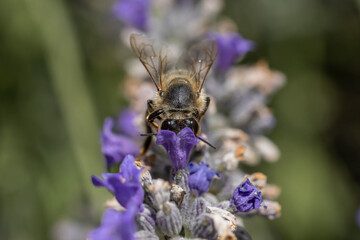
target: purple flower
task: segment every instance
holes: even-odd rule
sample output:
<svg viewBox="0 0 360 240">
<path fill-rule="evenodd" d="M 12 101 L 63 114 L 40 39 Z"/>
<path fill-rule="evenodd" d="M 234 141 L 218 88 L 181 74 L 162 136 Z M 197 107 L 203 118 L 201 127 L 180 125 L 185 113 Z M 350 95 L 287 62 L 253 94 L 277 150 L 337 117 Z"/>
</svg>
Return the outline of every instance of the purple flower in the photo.
<svg viewBox="0 0 360 240">
<path fill-rule="evenodd" d="M 249 179 L 245 179 L 247 180 L 241 184 L 235 189 L 232 197 L 230 201 L 230 204 L 235 207 L 236 211 L 244 212 L 248 212 L 255 209 L 255 210 L 259 208 L 262 202 L 261 193 L 257 188 L 250 183 Z"/>
<path fill-rule="evenodd" d="M 144 209 L 142 204 L 144 196 L 144 192 L 140 182 L 140 177 L 141 169 L 138 169 L 135 163 L 135 159 L 132 155 L 127 155 L 120 166 L 120 173 L 111 173 L 101 174 L 102 179 L 96 176 L 92 176 L 92 181 L 94 186 L 99 187 L 104 187 L 114 194 L 117 201 L 125 208 L 136 207 L 141 211 Z"/>
<path fill-rule="evenodd" d="M 126 155 L 131 154 L 136 156 L 139 152 L 139 148 L 130 138 L 120 135 L 113 133 L 112 129 L 114 126 L 114 120 L 110 118 L 105 119 L 105 120 L 101 137 L 102 151 L 106 159 L 107 170 L 114 164 L 120 163 Z"/>
<path fill-rule="evenodd" d="M 111 239 L 122 240 L 132 240 L 136 238 L 134 238 L 135 228 L 135 220 L 136 208 L 131 208 L 124 212 L 120 212 L 113 209 L 107 209 L 103 216 L 101 226 L 88 234 L 88 239 L 93 240 L 107 240 Z"/>
<path fill-rule="evenodd" d="M 118 0 L 113 6 L 113 11 L 117 18 L 121 20 L 126 24 L 142 31 L 146 31 L 148 27 L 149 16 L 149 12 L 150 4 L 149 0 Z"/>
<path fill-rule="evenodd" d="M 214 33 L 210 34 L 210 37 L 214 37 L 217 42 L 218 46 L 218 54 L 215 66 L 221 71 L 225 71 L 233 64 L 242 56 L 243 56 L 254 48 L 254 43 L 241 37 L 241 35 L 235 32 L 229 32 L 225 33 Z"/>
<path fill-rule="evenodd" d="M 198 195 L 202 195 L 204 193 L 208 191 L 211 182 L 214 176 L 220 177 L 220 175 L 214 171 L 210 169 L 209 170 L 209 165 L 203 162 L 199 165 L 200 164 L 195 164 L 192 162 L 188 165 L 190 173 L 188 178 L 189 186 L 191 190 L 195 190 L 198 194 Z"/>
<path fill-rule="evenodd" d="M 173 167 L 175 171 L 179 169 L 185 169 L 189 161 L 190 153 L 192 149 L 196 144 L 199 140 L 196 137 L 193 132 L 190 128 L 186 127 L 180 131 L 177 135 L 173 132 L 168 130 L 160 130 L 157 135 L 156 145 L 157 143 L 165 147 Z"/>
<path fill-rule="evenodd" d="M 140 136 L 138 129 L 136 127 L 134 122 L 137 115 L 136 112 L 128 108 L 121 111 L 121 112 L 118 117 L 117 122 L 117 127 L 121 133 L 125 134 L 125 135 L 130 137 L 135 138 Z"/>
</svg>

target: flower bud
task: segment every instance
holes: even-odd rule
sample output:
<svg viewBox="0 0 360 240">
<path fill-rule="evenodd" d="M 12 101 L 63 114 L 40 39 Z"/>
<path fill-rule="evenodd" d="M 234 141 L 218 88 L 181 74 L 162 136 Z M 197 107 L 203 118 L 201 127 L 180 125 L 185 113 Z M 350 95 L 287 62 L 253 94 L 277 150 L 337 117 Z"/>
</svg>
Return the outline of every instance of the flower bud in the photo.
<svg viewBox="0 0 360 240">
<path fill-rule="evenodd" d="M 195 219 L 205 212 L 205 209 L 207 205 L 207 203 L 204 198 L 200 197 L 196 197 L 195 195 L 191 194 L 187 194 L 184 199 L 181 209 L 181 213 L 183 218 L 184 226 L 188 228 L 188 229 L 192 229 Z"/>
<path fill-rule="evenodd" d="M 170 195 L 170 199 L 175 202 L 177 206 L 181 206 L 182 203 L 185 195 L 186 193 L 180 186 L 173 183 L 171 188 Z"/>
<path fill-rule="evenodd" d="M 151 185 L 146 185 L 145 190 L 146 191 L 145 198 L 145 202 L 147 203 L 156 210 L 159 210 L 163 204 L 170 200 L 170 195 L 169 191 L 170 187 L 169 182 L 165 181 L 162 179 L 155 179 L 157 180 L 153 180 Z"/>
<path fill-rule="evenodd" d="M 244 227 L 238 225 L 234 233 L 237 239 L 240 240 L 250 240 L 252 239 L 248 232 L 246 231 Z"/>
<path fill-rule="evenodd" d="M 177 207 L 174 203 L 168 202 L 164 204 L 161 210 L 157 213 L 156 217 L 156 221 L 157 225 L 163 233 L 167 236 L 173 236 L 179 234 L 182 228 L 182 220 L 179 209 Z"/>
<path fill-rule="evenodd" d="M 188 181 L 188 174 L 186 170 L 182 169 L 177 171 L 176 171 L 175 175 L 173 179 L 173 181 L 175 184 L 180 186 L 185 192 L 189 192 L 190 191 Z"/>
<path fill-rule="evenodd" d="M 135 240 L 159 240 L 158 236 L 157 236 L 152 233 L 151 232 L 142 230 L 143 231 L 139 231 L 134 234 Z"/>
<path fill-rule="evenodd" d="M 214 224 L 214 220 L 213 219 L 210 215 L 206 214 L 203 214 L 196 219 L 194 227 L 192 228 L 192 232 L 193 236 L 210 240 L 215 240 L 218 238 L 218 234 Z"/>
<path fill-rule="evenodd" d="M 264 216 L 265 216 L 269 219 L 272 220 L 276 218 L 280 217 L 281 213 L 281 206 L 278 202 L 274 201 L 264 200 L 264 207 L 259 209 L 259 213 Z"/>
<path fill-rule="evenodd" d="M 136 219 L 138 225 L 140 229 L 142 229 L 152 233 L 155 233 L 156 229 L 155 230 L 156 226 L 154 218 L 155 217 L 155 213 L 148 205 L 144 205 L 144 211 L 140 213 L 137 214 Z"/>
</svg>

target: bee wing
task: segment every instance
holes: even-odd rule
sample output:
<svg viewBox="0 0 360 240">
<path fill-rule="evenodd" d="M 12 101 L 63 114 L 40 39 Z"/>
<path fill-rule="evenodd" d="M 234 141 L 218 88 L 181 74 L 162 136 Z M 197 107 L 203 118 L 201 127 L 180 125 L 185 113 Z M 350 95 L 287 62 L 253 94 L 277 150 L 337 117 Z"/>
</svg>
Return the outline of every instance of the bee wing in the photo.
<svg viewBox="0 0 360 240">
<path fill-rule="evenodd" d="M 215 40 L 204 40 L 199 43 L 194 45 L 184 52 L 176 65 L 176 68 L 181 69 L 185 69 L 190 73 L 190 77 L 196 81 L 197 92 L 201 91 L 205 81 L 210 69 L 214 62 L 217 54 L 217 44 Z"/>
<path fill-rule="evenodd" d="M 169 51 L 166 46 L 162 46 L 153 39 L 151 39 L 144 35 L 140 34 L 132 34 L 130 37 L 130 44 L 133 51 L 140 61 L 144 66 L 158 91 L 162 90 L 162 78 L 164 74 L 168 68 L 168 55 Z"/>
</svg>

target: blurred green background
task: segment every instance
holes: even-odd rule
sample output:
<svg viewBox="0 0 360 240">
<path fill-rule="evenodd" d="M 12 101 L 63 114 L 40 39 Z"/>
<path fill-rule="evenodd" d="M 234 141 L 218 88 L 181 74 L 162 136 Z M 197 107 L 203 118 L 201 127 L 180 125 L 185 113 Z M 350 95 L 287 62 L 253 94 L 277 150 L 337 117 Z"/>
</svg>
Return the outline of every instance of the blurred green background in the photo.
<svg viewBox="0 0 360 240">
<path fill-rule="evenodd" d="M 130 53 L 119 42 L 120 25 L 109 12 L 112 1 L 80 0 L 1 0 L 0 5 L 0 239 L 51 239 L 53 225 L 61 219 L 74 219 L 83 222 L 98 223 L 102 209 L 102 203 L 109 196 L 91 186 L 90 175 L 101 173 L 104 169 L 99 143 L 99 133 L 104 118 L 117 113 L 124 104 L 119 87 L 124 73 L 122 67 Z M 274 98 L 271 105 L 278 120 L 278 126 L 270 135 L 282 151 L 280 162 L 273 164 L 264 163 L 248 171 L 262 171 L 268 175 L 268 180 L 281 186 L 282 217 L 274 221 L 257 218 L 246 220 L 247 227 L 254 239 L 360 239 L 360 231 L 355 222 L 355 214 L 360 202 L 360 0 L 238 0 L 227 1 L 223 14 L 236 21 L 243 36 L 256 42 L 258 48 L 245 59 L 245 63 L 253 63 L 260 59 L 266 59 L 272 68 L 284 72 L 288 79 L 287 85 Z"/>
</svg>

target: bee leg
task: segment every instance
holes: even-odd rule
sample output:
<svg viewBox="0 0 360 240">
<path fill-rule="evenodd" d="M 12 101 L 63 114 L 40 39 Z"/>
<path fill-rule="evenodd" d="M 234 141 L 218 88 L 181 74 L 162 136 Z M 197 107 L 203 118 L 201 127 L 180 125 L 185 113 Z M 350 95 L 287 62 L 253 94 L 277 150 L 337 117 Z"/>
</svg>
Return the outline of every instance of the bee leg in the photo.
<svg viewBox="0 0 360 240">
<path fill-rule="evenodd" d="M 210 97 L 206 97 L 205 100 L 205 106 L 202 110 L 199 115 L 200 117 L 199 116 L 200 120 L 202 117 L 206 112 L 207 111 L 210 104 Z"/>
<path fill-rule="evenodd" d="M 155 122 L 154 121 L 158 116 L 164 112 L 163 108 L 159 110 L 157 110 L 151 113 L 146 116 L 146 127 L 147 133 L 151 133 L 152 132 L 150 127 L 149 124 L 153 125 L 156 129 L 159 129 L 159 125 Z M 147 136 L 140 151 L 139 156 L 137 159 L 139 161 L 146 153 L 150 148 L 152 141 L 152 136 Z M 149 103 L 150 99 L 148 102 Z"/>
<path fill-rule="evenodd" d="M 136 159 L 141 159 L 146 153 L 150 148 L 152 141 L 152 136 L 147 136 L 145 140 L 141 149 L 140 150 L 139 157 Z M 151 128 L 147 125 L 147 132 L 151 132 Z"/>
<path fill-rule="evenodd" d="M 148 123 L 152 124 L 155 128 L 159 129 L 159 125 L 155 122 L 153 121 L 158 117 L 160 117 L 158 116 L 164 112 L 164 110 L 162 109 L 158 109 L 160 110 L 157 110 L 153 112 L 148 115 L 147 115 L 146 119 Z"/>
<path fill-rule="evenodd" d="M 153 110 L 154 101 L 150 99 L 146 101 L 148 102 L 147 103 L 148 109 L 147 108 L 148 112 L 154 111 Z"/>
</svg>

